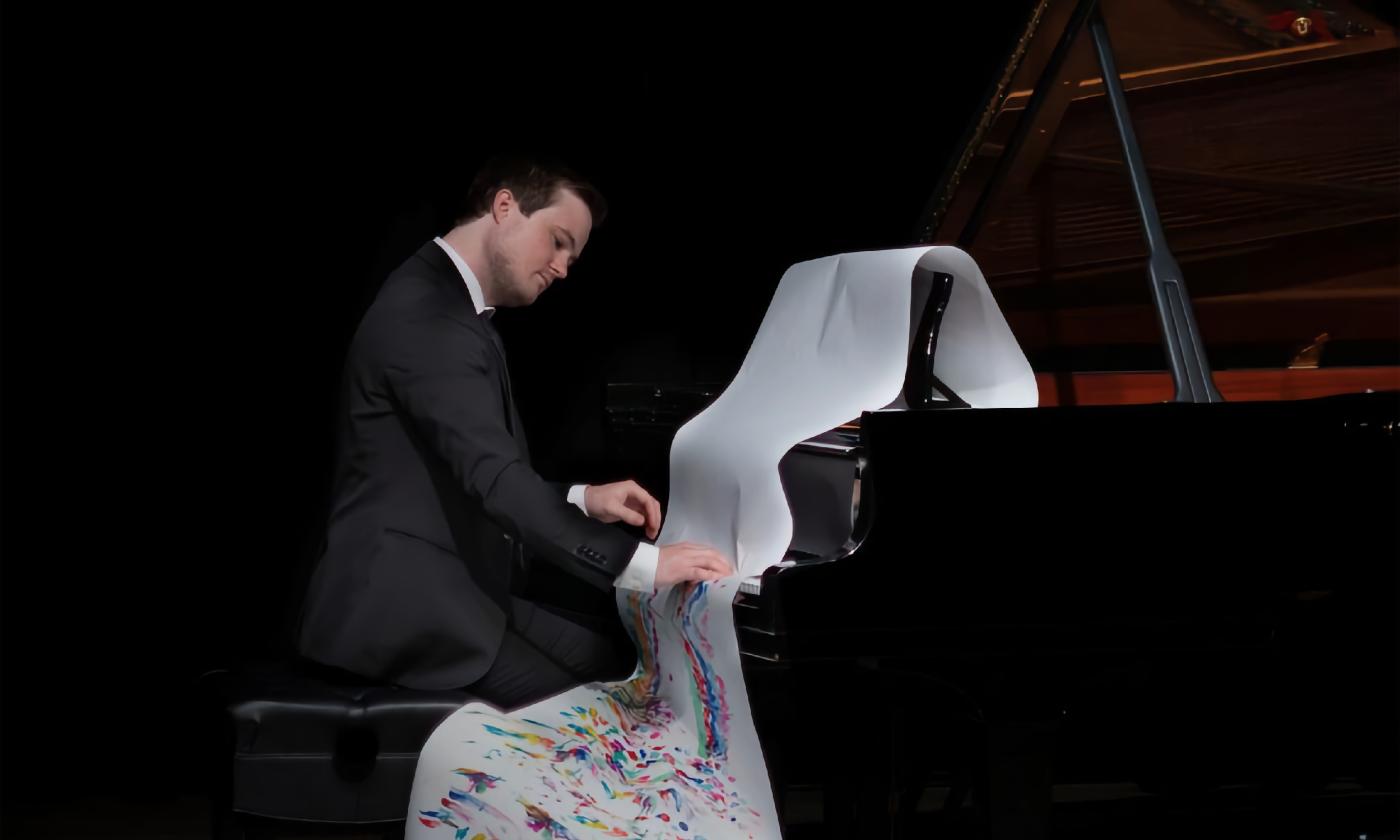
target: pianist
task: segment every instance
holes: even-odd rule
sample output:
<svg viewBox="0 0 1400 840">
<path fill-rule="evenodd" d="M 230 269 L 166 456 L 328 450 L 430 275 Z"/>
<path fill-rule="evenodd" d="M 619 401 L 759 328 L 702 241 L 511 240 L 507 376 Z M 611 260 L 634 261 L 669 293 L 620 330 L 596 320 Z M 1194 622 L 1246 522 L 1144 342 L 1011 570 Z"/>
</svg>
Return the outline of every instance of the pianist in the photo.
<svg viewBox="0 0 1400 840">
<path fill-rule="evenodd" d="M 555 281 L 563 279 L 607 210 L 597 190 L 559 163 L 499 157 L 479 171 L 468 193 L 468 211 L 448 233 L 424 245 L 388 277 L 351 341 L 342 380 L 332 500 L 324 544 L 306 593 L 297 634 L 299 652 L 314 663 L 422 690 L 461 687 L 502 708 L 515 707 L 594 679 L 626 676 L 635 660 L 631 649 L 569 617 L 515 596 L 530 557 L 542 558 L 594 586 L 647 590 L 684 581 L 717 579 L 731 572 L 728 560 L 710 547 L 685 543 L 656 547 L 603 523 L 627 522 L 655 539 L 662 521 L 658 502 L 632 480 L 599 486 L 549 484 L 532 470 L 499 335 L 489 320 L 496 306 L 528 306 Z"/>
</svg>

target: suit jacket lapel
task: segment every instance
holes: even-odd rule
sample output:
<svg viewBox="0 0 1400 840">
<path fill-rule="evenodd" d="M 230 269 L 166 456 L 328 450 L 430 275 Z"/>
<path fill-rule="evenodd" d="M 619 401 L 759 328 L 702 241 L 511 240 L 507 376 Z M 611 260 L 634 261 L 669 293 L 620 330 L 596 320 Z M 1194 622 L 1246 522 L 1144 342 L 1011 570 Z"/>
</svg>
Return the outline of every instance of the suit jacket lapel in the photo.
<svg viewBox="0 0 1400 840">
<path fill-rule="evenodd" d="M 506 409 L 511 427 L 511 433 L 516 439 L 520 446 L 526 462 L 529 462 L 528 448 L 514 398 L 506 355 L 504 346 L 499 333 L 486 315 L 482 313 L 479 317 L 483 326 L 489 335 L 498 355 L 504 380 Z"/>
<path fill-rule="evenodd" d="M 429 241 L 420 248 L 416 255 L 427 263 L 445 298 L 445 304 L 456 319 L 465 322 L 476 322 L 471 326 L 485 332 L 495 350 L 499 367 L 502 395 L 506 411 L 505 419 L 512 434 L 525 452 L 525 440 L 513 396 L 504 346 L 496 329 L 484 315 L 476 313 L 462 277 L 450 258 L 436 242 Z"/>
</svg>

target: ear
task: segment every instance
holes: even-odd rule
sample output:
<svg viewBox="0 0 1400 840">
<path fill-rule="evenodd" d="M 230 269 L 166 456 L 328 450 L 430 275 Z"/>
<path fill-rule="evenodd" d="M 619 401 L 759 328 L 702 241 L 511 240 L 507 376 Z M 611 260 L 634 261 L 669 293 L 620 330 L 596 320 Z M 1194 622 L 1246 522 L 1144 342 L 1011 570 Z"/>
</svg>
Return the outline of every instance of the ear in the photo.
<svg viewBox="0 0 1400 840">
<path fill-rule="evenodd" d="M 501 223 L 513 213 L 518 212 L 518 205 L 512 192 L 508 189 L 502 187 L 495 195 L 492 201 L 491 210 L 493 218 L 497 223 Z"/>
</svg>

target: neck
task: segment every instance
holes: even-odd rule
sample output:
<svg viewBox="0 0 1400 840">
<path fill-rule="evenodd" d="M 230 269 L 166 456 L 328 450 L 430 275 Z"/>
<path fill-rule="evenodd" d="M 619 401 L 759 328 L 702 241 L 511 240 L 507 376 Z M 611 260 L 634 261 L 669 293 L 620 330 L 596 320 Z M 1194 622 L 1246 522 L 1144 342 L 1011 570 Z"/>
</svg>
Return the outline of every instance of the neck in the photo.
<svg viewBox="0 0 1400 840">
<path fill-rule="evenodd" d="M 496 286 L 495 279 L 490 273 L 490 263 L 487 238 L 492 219 L 487 215 L 467 223 L 456 226 L 441 238 L 461 257 L 479 281 L 485 306 L 492 307 L 497 305 L 494 292 Z"/>
</svg>

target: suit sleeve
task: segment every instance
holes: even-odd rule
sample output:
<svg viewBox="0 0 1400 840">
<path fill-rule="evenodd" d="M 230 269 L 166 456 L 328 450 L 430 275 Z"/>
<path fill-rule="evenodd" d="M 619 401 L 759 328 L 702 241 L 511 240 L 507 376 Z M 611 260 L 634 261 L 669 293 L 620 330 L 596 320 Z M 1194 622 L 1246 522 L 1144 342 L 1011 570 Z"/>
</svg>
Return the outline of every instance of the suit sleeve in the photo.
<svg viewBox="0 0 1400 840">
<path fill-rule="evenodd" d="M 541 557 L 603 589 L 611 586 L 635 553 L 638 541 L 617 529 L 592 520 L 565 499 L 558 486 L 544 481 L 523 459 L 517 443 L 507 429 L 499 367 L 504 364 L 488 337 L 477 329 L 440 314 L 405 318 L 376 336 L 387 388 L 429 447 L 442 458 L 470 497 L 480 501 L 487 516 Z"/>
</svg>

